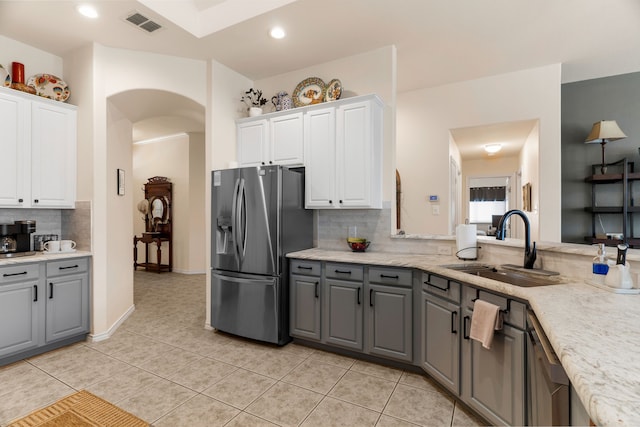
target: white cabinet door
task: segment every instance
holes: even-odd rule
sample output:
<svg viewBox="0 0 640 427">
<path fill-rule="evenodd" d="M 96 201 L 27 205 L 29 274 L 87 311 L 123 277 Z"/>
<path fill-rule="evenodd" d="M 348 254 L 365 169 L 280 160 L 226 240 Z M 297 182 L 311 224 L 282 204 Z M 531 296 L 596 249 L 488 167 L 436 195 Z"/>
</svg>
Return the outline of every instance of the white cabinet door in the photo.
<svg viewBox="0 0 640 427">
<path fill-rule="evenodd" d="M 76 110 L 50 103 L 33 102 L 31 109 L 31 174 L 32 178 L 31 189 L 31 207 L 56 208 L 75 208 L 76 178 L 76 127 L 77 119 Z"/>
<path fill-rule="evenodd" d="M 274 117 L 270 120 L 269 126 L 270 130 L 270 155 L 268 160 L 274 164 L 287 165 L 304 165 L 304 159 L 303 122 L 303 114 L 299 112 L 291 114 Z"/>
<path fill-rule="evenodd" d="M 28 120 L 29 108 L 29 102 L 24 98 L 10 94 L 0 93 L 0 152 L 4 161 L 2 177 L 0 181 L 0 207 L 21 207 L 28 196 L 30 172 L 29 163 L 29 140 L 30 136 Z"/>
<path fill-rule="evenodd" d="M 306 208 L 329 208 L 338 204 L 335 195 L 336 169 L 335 108 L 325 108 L 306 112 L 304 119 L 304 136 L 306 157 L 305 190 Z"/>
<path fill-rule="evenodd" d="M 265 119 L 245 122 L 237 124 L 237 153 L 238 163 L 240 167 L 248 167 L 266 165 L 265 160 L 269 158 L 268 121 Z"/>
<path fill-rule="evenodd" d="M 382 177 L 381 160 L 381 117 L 374 116 L 375 112 L 371 100 L 344 105 L 338 108 L 337 117 L 337 154 L 339 207 L 358 208 L 381 208 Z"/>
</svg>

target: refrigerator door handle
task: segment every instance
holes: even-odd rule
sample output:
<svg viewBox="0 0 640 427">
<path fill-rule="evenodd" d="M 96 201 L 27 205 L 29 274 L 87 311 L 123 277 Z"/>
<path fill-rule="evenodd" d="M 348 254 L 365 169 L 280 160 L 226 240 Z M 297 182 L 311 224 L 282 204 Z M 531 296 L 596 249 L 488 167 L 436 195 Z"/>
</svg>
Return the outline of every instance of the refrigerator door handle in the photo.
<svg viewBox="0 0 640 427">
<path fill-rule="evenodd" d="M 238 200 L 238 195 L 240 183 L 240 179 L 236 179 L 233 194 L 232 206 L 231 225 L 232 229 L 231 231 L 233 239 L 233 247 L 235 258 L 239 264 L 238 237 L 238 214 L 237 210 Z"/>
<path fill-rule="evenodd" d="M 237 245 L 238 255 L 240 259 L 240 262 L 244 261 L 245 253 L 246 249 L 247 229 L 246 195 L 245 180 L 241 178 L 239 183 L 236 212 L 237 218 Z"/>
</svg>

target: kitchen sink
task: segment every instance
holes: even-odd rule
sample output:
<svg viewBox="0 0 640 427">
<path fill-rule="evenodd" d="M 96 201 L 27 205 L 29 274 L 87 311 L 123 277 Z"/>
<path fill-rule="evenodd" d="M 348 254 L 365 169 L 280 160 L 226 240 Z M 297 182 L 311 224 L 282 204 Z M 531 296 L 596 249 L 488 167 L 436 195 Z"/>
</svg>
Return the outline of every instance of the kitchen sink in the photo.
<svg viewBox="0 0 640 427">
<path fill-rule="evenodd" d="M 553 285 L 563 283 L 562 279 L 559 277 L 557 273 L 540 270 L 523 271 L 526 269 L 515 266 L 507 265 L 501 267 L 497 267 L 483 264 L 457 264 L 455 265 L 445 265 L 443 267 L 462 272 L 522 287 L 533 287 Z"/>
</svg>

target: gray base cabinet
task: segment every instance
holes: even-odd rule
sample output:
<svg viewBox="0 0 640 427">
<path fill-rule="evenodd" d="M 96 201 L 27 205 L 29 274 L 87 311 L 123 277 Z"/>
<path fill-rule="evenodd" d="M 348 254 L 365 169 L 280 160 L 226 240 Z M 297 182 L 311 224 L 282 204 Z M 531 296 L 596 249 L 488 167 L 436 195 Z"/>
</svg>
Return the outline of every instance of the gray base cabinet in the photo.
<svg viewBox="0 0 640 427">
<path fill-rule="evenodd" d="M 460 305 L 445 300 L 423 291 L 422 299 L 421 325 L 423 330 L 421 352 L 421 363 L 424 370 L 455 394 L 460 394 L 460 384 Z"/>
<path fill-rule="evenodd" d="M 363 283 L 338 280 L 334 279 L 327 279 L 325 283 L 326 285 L 326 300 L 324 336 L 323 340 L 327 343 L 361 351 L 363 350 L 363 308 L 362 304 L 363 296 Z"/>
<path fill-rule="evenodd" d="M 503 324 L 503 329 L 495 333 L 490 350 L 484 349 L 480 343 L 468 337 L 469 328 L 472 311 L 465 307 L 463 311 L 464 337 L 462 345 L 462 392 L 461 396 L 464 401 L 494 425 L 525 425 L 526 421 L 525 412 L 525 358 L 526 348 L 525 331 L 518 329 L 507 324 Z"/>
<path fill-rule="evenodd" d="M 49 350 L 84 338 L 90 329 L 90 308 L 89 257 L 28 264 L 22 264 L 0 267 L 0 365 Z"/>
<path fill-rule="evenodd" d="M 412 289 L 407 289 L 389 286 L 370 284 L 368 294 L 369 298 L 368 331 L 369 353 L 410 362 L 412 358 Z"/>
<path fill-rule="evenodd" d="M 290 334 L 296 336 L 318 341 L 320 340 L 320 322 L 321 318 L 320 313 L 320 277 L 311 277 L 292 274 L 289 282 L 290 286 Z"/>
<path fill-rule="evenodd" d="M 0 268 L 0 358 L 7 355 L 36 348 L 40 343 L 41 306 L 44 305 L 42 287 L 39 282 L 39 268 L 37 264 L 25 265 Z"/>
</svg>

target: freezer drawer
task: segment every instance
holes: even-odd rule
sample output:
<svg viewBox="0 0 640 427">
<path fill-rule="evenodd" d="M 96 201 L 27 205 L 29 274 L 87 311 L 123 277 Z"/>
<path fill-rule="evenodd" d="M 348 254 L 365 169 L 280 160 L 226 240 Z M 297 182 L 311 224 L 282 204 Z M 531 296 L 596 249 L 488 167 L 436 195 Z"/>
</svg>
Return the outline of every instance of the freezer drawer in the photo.
<svg viewBox="0 0 640 427">
<path fill-rule="evenodd" d="M 211 325 L 218 330 L 244 337 L 278 344 L 282 344 L 288 340 L 288 333 L 284 329 L 280 301 L 282 297 L 280 279 L 276 277 L 251 277 L 221 274 L 215 270 L 212 274 L 211 293 Z"/>
</svg>

